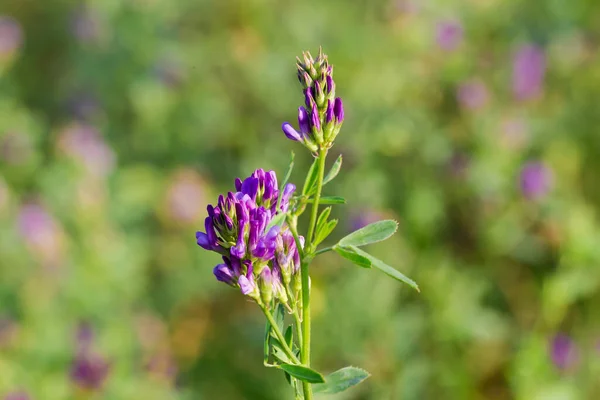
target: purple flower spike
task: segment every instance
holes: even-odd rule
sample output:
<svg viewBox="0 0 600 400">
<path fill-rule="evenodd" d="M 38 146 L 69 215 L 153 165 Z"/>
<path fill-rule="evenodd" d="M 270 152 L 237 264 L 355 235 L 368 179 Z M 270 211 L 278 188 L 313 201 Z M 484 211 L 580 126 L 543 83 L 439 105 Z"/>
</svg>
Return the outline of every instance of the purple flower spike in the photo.
<svg viewBox="0 0 600 400">
<path fill-rule="evenodd" d="M 552 188 L 552 171 L 540 162 L 529 162 L 522 168 L 520 176 L 520 185 L 523 196 L 531 200 L 536 200 L 545 197 Z"/>
<path fill-rule="evenodd" d="M 292 140 L 301 142 L 302 140 L 302 134 L 297 131 L 287 122 L 286 122 L 282 124 L 282 129 L 287 138 L 288 138 Z"/>
<path fill-rule="evenodd" d="M 226 264 L 219 264 L 214 268 L 213 273 L 217 279 L 218 280 L 232 286 L 234 285 L 234 277 L 233 273 Z"/>
<path fill-rule="evenodd" d="M 340 99 L 339 97 L 335 99 L 334 106 L 334 114 L 336 121 L 338 124 L 344 121 L 344 111 L 343 104 L 341 98 Z"/>
<path fill-rule="evenodd" d="M 534 98 L 540 95 L 542 91 L 546 65 L 545 56 L 543 50 L 535 45 L 528 44 L 521 47 L 514 56 L 513 67 L 513 74 L 512 83 L 514 96 L 519 100 L 526 100 Z"/>
<path fill-rule="evenodd" d="M 100 356 L 86 353 L 78 355 L 74 361 L 71 371 L 71 378 L 74 383 L 83 388 L 90 390 L 98 390 L 102 387 L 107 376 L 108 375 L 109 367 L 108 363 Z"/>
</svg>

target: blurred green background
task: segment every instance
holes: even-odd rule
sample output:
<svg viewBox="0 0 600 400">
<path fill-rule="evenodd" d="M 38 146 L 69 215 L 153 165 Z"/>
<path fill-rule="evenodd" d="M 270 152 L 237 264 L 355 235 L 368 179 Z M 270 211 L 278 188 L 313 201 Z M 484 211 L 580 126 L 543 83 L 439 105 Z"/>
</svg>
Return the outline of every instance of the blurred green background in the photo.
<svg viewBox="0 0 600 400">
<path fill-rule="evenodd" d="M 298 155 L 293 180 L 300 186 L 311 157 L 281 133 L 280 123 L 294 120 L 303 99 L 296 77 L 295 56 L 322 45 L 335 67 L 337 90 L 346 105 L 346 121 L 331 155 L 344 154 L 344 169 L 325 193 L 345 196 L 349 204 L 336 207 L 338 237 L 379 217 L 400 220 L 399 234 L 370 250 L 420 283 L 421 295 L 379 273 L 357 268 L 329 253 L 317 259 L 314 269 L 314 366 L 326 373 L 349 364 L 367 368 L 373 377 L 337 399 L 490 399 L 567 400 L 600 398 L 600 29 L 600 3 L 593 0 L 341 1 L 207 0 L 2 0 L 0 10 L 0 398 L 46 400 L 79 399 L 290 399 L 291 393 L 280 373 L 262 367 L 263 316 L 237 292 L 215 281 L 211 271 L 219 258 L 198 248 L 193 233 L 202 229 L 206 205 L 258 167 L 285 172 L 292 148 Z"/>
</svg>

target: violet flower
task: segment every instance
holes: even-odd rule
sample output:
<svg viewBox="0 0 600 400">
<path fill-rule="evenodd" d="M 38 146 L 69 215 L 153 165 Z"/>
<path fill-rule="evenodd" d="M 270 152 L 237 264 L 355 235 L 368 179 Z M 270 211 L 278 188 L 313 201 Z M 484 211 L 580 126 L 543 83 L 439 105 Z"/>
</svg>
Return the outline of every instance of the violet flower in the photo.
<svg viewBox="0 0 600 400">
<path fill-rule="evenodd" d="M 523 167 L 520 174 L 520 186 L 523 196 L 531 200 L 536 200 L 542 198 L 548 194 L 552 187 L 553 182 L 552 171 L 542 163 L 538 162 L 528 162 Z"/>
<path fill-rule="evenodd" d="M 205 232 L 196 232 L 197 244 L 206 250 L 215 251 L 222 255 L 223 261 L 212 269 L 216 279 L 234 287 L 239 287 L 243 294 L 268 304 L 273 293 L 279 296 L 277 291 L 267 289 L 265 285 L 276 288 L 280 285 L 279 273 L 271 274 L 276 252 L 279 258 L 281 251 L 290 251 L 292 258 L 297 259 L 297 247 L 289 245 L 284 249 L 277 245 L 285 240 L 289 243 L 289 232 L 283 231 L 278 224 L 269 228 L 270 223 L 276 215 L 289 209 L 289 203 L 296 186 L 288 183 L 280 194 L 277 178 L 273 171 L 258 170 L 244 180 L 237 178 L 235 182 L 236 192 L 229 192 L 226 196 L 220 195 L 216 206 L 211 205 L 207 207 L 208 215 L 205 220 Z"/>
<path fill-rule="evenodd" d="M 450 52 L 455 50 L 459 46 L 463 39 L 463 30 L 462 26 L 459 21 L 453 20 L 446 20 L 442 21 L 439 21 L 436 27 L 436 41 L 439 47 L 446 52 Z"/>
<path fill-rule="evenodd" d="M 298 78 L 303 87 L 305 106 L 298 109 L 298 120 L 299 132 L 286 121 L 282 126 L 283 132 L 289 139 L 303 143 L 310 151 L 315 152 L 321 147 L 330 148 L 340 129 L 344 119 L 344 114 L 342 101 L 339 97 L 335 97 L 335 83 L 333 79 L 333 69 L 321 49 L 318 56 L 315 60 L 309 52 L 303 53 L 303 60 L 297 59 Z"/>
<path fill-rule="evenodd" d="M 23 39 L 23 33 L 20 24 L 14 19 L 12 17 L 0 15 L 0 62 L 3 58 L 7 58 L 13 55 L 21 46 Z"/>
<path fill-rule="evenodd" d="M 516 53 L 513 60 L 513 68 L 512 87 L 514 96 L 519 100 L 528 100 L 541 95 L 546 66 L 545 56 L 543 50 L 539 47 L 532 44 L 526 44 L 519 48 Z"/>
<path fill-rule="evenodd" d="M 89 352 L 85 352 L 77 355 L 73 361 L 70 376 L 73 383 L 82 388 L 88 390 L 100 390 L 102 387 L 108 375 L 109 369 L 109 364 L 103 357 Z"/>
<path fill-rule="evenodd" d="M 560 370 L 566 370 L 573 366 L 578 361 L 578 353 L 575 344 L 569 336 L 562 334 L 558 334 L 551 340 L 550 347 L 550 354 L 553 364 Z"/>
</svg>

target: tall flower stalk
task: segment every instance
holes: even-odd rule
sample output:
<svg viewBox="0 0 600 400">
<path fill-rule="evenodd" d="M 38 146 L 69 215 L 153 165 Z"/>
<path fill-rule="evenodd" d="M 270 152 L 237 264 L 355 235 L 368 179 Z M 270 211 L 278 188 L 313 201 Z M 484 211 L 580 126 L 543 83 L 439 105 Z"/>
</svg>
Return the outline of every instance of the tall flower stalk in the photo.
<svg viewBox="0 0 600 400">
<path fill-rule="evenodd" d="M 301 143 L 315 158 L 300 192 L 295 185 L 288 182 L 294 163 L 294 155 L 280 187 L 274 171 L 257 170 L 244 180 L 235 179 L 235 190 L 219 197 L 217 204 L 208 206 L 204 232 L 196 232 L 197 242 L 202 248 L 219 253 L 224 260 L 214 268 L 213 273 L 218 280 L 238 289 L 260 307 L 267 319 L 264 346 L 264 365 L 282 370 L 297 399 L 312 400 L 313 392 L 326 393 L 338 393 L 359 383 L 369 376 L 368 372 L 356 367 L 346 367 L 325 376 L 311 367 L 311 293 L 310 270 L 312 261 L 321 254 L 332 250 L 362 268 L 375 268 L 419 290 L 416 283 L 359 247 L 386 239 L 397 231 L 397 222 L 390 220 L 375 222 L 356 231 L 330 246 L 319 248 L 336 227 L 338 220 L 330 220 L 331 206 L 320 210 L 322 205 L 344 204 L 345 200 L 338 196 L 323 196 L 323 187 L 337 176 L 342 164 L 341 154 L 325 175 L 326 159 L 344 122 L 344 109 L 342 99 L 336 96 L 336 87 L 333 77 L 333 66 L 329 64 L 328 57 L 320 50 L 316 59 L 307 51 L 297 61 L 297 75 L 302 87 L 304 103 L 298 110 L 298 129 L 286 122 L 281 127 L 288 139 Z M 298 219 L 310 208 L 307 233 L 303 236 L 298 233 Z"/>
</svg>

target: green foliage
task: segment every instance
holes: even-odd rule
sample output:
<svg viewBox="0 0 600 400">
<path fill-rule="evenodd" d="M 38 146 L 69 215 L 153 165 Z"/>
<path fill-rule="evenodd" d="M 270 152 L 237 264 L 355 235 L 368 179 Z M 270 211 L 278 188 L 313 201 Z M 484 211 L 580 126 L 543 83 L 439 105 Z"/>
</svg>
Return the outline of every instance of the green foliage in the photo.
<svg viewBox="0 0 600 400">
<path fill-rule="evenodd" d="M 392 220 L 385 220 L 372 223 L 346 236 L 339 241 L 339 246 L 362 246 L 382 241 L 392 236 L 397 231 L 398 223 Z"/>
<path fill-rule="evenodd" d="M 282 364 L 278 367 L 283 370 L 290 375 L 302 381 L 313 383 L 320 383 L 325 382 L 324 377 L 318 372 L 310 368 L 300 365 Z"/>
<path fill-rule="evenodd" d="M 333 394 L 342 392 L 360 383 L 369 377 L 371 375 L 366 371 L 356 367 L 349 366 L 341 369 L 330 374 L 325 377 L 325 383 L 317 384 L 313 386 L 315 393 L 328 394 Z"/>
</svg>

